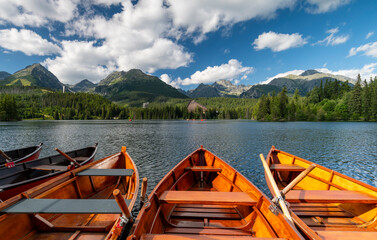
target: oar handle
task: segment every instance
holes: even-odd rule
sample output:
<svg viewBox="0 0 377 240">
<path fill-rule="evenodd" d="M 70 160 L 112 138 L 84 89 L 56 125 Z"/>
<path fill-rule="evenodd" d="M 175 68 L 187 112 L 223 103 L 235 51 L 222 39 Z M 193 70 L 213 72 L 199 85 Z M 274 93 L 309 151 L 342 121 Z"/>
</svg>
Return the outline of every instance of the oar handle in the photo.
<svg viewBox="0 0 377 240">
<path fill-rule="evenodd" d="M 283 212 L 283 213 L 289 222 L 294 226 L 294 223 L 291 217 L 288 209 L 283 198 L 282 198 L 281 194 L 273 177 L 270 169 L 263 155 L 264 154 L 260 154 L 260 157 L 264 168 L 267 176 L 269 180 L 275 194 L 279 202 L 279 204 Z"/>
<path fill-rule="evenodd" d="M 11 161 L 13 160 L 6 154 L 6 153 L 1 150 L 0 149 L 0 154 L 8 161 L 6 162 Z"/>
<path fill-rule="evenodd" d="M 76 160 L 72 158 L 68 155 L 59 149 L 57 148 L 54 149 L 67 159 L 73 163 L 77 166 L 81 166 L 81 164 L 79 164 Z"/>
<path fill-rule="evenodd" d="M 114 197 L 123 214 L 128 220 L 128 221 L 132 223 L 133 221 L 132 215 L 131 214 L 129 210 L 125 201 L 125 200 L 121 194 L 119 189 L 115 189 L 113 192 Z"/>
</svg>

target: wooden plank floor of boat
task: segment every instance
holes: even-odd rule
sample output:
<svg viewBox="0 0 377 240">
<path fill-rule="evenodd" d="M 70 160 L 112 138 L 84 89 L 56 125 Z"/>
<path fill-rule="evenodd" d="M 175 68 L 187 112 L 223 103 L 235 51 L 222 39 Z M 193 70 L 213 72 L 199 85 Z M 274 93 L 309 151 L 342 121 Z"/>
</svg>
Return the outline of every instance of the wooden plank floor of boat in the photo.
<svg viewBox="0 0 377 240">
<path fill-rule="evenodd" d="M 166 227 L 164 235 L 154 234 L 148 234 L 143 236 L 142 239 L 178 239 L 181 237 L 185 239 L 210 239 L 228 239 L 231 237 L 235 237 L 239 239 L 251 239 L 253 233 L 245 231 L 230 228 L 240 226 L 246 223 L 236 208 L 236 206 L 228 203 L 220 204 L 216 203 L 216 201 L 210 204 L 209 203 L 205 204 L 191 203 L 191 199 L 186 203 L 177 203 L 169 218 L 169 222 L 178 227 Z M 210 186 L 205 184 L 204 187 L 200 187 L 198 183 L 188 190 L 191 191 L 206 191 L 209 193 L 221 193 Z M 208 194 L 203 193 L 203 196 L 208 196 Z M 234 194 L 238 194 L 241 192 L 234 192 Z M 249 202 L 253 202 L 252 198 Z M 226 191 L 225 195 L 229 193 Z"/>
</svg>

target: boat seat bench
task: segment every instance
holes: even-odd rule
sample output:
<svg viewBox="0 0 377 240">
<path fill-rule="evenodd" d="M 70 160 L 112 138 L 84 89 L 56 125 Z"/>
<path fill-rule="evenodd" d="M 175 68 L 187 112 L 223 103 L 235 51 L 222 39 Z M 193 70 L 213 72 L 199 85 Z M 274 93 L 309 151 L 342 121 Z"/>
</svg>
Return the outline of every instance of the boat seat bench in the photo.
<svg viewBox="0 0 377 240">
<path fill-rule="evenodd" d="M 87 213 L 94 214 L 113 214 L 122 213 L 118 205 L 114 199 L 24 199 L 11 206 L 7 208 L 2 210 L 1 213 L 50 213 L 73 214 L 83 214 Z M 125 204 L 129 205 L 131 201 L 127 199 Z"/>
<path fill-rule="evenodd" d="M 364 203 L 377 204 L 377 197 L 372 196 L 367 194 L 354 191 L 342 190 L 290 190 L 285 196 L 286 201 L 293 203 Z"/>
<path fill-rule="evenodd" d="M 223 169 L 219 168 L 208 166 L 195 166 L 191 167 L 186 167 L 185 170 L 190 170 L 194 172 L 221 172 L 222 170 Z"/>
<path fill-rule="evenodd" d="M 271 170 L 280 171 L 304 171 L 305 169 L 305 168 L 295 164 L 271 164 L 270 168 Z"/>
<path fill-rule="evenodd" d="M 214 192 L 192 191 L 165 191 L 160 197 L 159 199 L 161 203 L 182 204 L 209 204 L 232 205 L 247 205 L 249 206 L 256 205 L 257 199 L 244 192 Z"/>
<path fill-rule="evenodd" d="M 187 240 L 191 239 L 200 240 L 229 240 L 231 236 L 217 235 L 206 235 L 186 234 L 144 234 L 141 236 L 141 240 Z M 235 238 L 242 240 L 282 240 L 285 238 L 260 238 L 249 236 L 238 236 Z"/>
<path fill-rule="evenodd" d="M 134 172 L 134 170 L 132 169 L 87 169 L 76 173 L 76 176 L 132 176 Z"/>
<path fill-rule="evenodd" d="M 322 239 L 327 240 L 332 240 L 341 239 L 345 240 L 364 239 L 377 239 L 377 232 L 373 231 L 317 231 L 317 233 Z"/>
</svg>

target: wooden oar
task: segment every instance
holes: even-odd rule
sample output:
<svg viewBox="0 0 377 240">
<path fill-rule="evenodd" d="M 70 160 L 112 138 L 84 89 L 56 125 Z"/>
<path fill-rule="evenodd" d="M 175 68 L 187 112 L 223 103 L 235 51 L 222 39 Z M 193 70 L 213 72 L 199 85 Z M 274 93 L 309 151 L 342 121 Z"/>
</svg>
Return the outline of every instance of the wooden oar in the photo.
<svg viewBox="0 0 377 240">
<path fill-rule="evenodd" d="M 7 162 L 11 162 L 12 160 L 6 153 L 1 150 L 0 149 L 0 154 L 5 158 Z"/>
<path fill-rule="evenodd" d="M 266 162 L 264 157 L 263 154 L 260 154 L 260 157 L 264 168 L 267 176 L 268 177 L 274 192 L 278 200 L 280 206 L 283 212 L 283 213 L 287 219 L 292 225 L 293 226 L 295 226 L 291 216 L 283 198 L 272 175 L 270 168 L 268 166 L 267 162 Z"/>
<path fill-rule="evenodd" d="M 113 192 L 114 197 L 117 203 L 121 210 L 123 215 L 127 218 L 130 223 L 133 223 L 133 219 L 131 214 L 129 210 L 125 201 L 125 200 L 121 194 L 119 189 L 115 189 Z"/>
<path fill-rule="evenodd" d="M 80 164 L 76 161 L 76 160 L 72 158 L 68 155 L 59 149 L 57 148 L 54 149 L 67 159 L 73 163 L 77 166 L 79 167 L 82 165 Z"/>
<path fill-rule="evenodd" d="M 284 196 L 295 186 L 305 177 L 317 166 L 315 164 L 311 164 L 309 167 L 302 172 L 292 181 L 281 191 L 281 195 Z M 275 196 L 272 201 L 275 202 L 276 202 L 277 198 L 277 196 Z"/>
</svg>

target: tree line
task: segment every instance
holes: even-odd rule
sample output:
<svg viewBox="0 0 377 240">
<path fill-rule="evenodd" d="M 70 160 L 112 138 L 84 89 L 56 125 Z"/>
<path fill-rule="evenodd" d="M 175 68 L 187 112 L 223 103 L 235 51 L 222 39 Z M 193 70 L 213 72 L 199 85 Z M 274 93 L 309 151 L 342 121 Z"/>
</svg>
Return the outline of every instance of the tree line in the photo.
<svg viewBox="0 0 377 240">
<path fill-rule="evenodd" d="M 377 78 L 361 81 L 360 74 L 354 87 L 346 82 L 327 80 L 314 88 L 305 96 L 300 96 L 298 89 L 292 96 L 288 94 L 285 87 L 278 93 L 273 92 L 258 99 L 240 98 L 197 98 L 197 102 L 207 107 L 206 112 L 199 108 L 192 112 L 188 111 L 187 106 L 191 99 L 183 99 L 161 98 L 149 104 L 148 108 L 124 107 L 110 101 L 98 94 L 84 93 L 68 93 L 45 91 L 32 91 L 21 89 L 9 94 L 0 91 L 0 121 L 11 121 L 23 119 L 52 119 L 59 120 L 114 119 L 236 119 L 251 119 L 263 121 L 377 121 Z"/>
<path fill-rule="evenodd" d="M 300 97 L 297 89 L 292 97 L 287 96 L 286 87 L 278 94 L 273 93 L 267 96 L 263 95 L 258 101 L 253 111 L 253 116 L 256 120 L 267 121 L 346 121 L 350 120 L 355 121 L 377 121 L 377 78 L 371 79 L 368 83 L 365 79 L 363 83 L 359 74 L 356 83 L 352 88 L 347 82 L 331 81 L 322 82 L 319 87 L 315 87 L 304 97 Z"/>
</svg>

